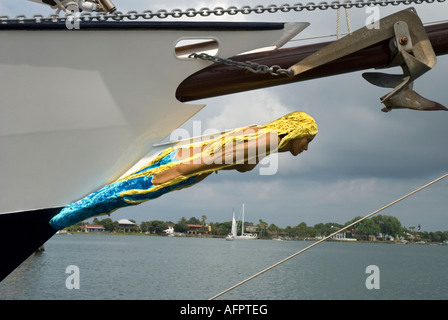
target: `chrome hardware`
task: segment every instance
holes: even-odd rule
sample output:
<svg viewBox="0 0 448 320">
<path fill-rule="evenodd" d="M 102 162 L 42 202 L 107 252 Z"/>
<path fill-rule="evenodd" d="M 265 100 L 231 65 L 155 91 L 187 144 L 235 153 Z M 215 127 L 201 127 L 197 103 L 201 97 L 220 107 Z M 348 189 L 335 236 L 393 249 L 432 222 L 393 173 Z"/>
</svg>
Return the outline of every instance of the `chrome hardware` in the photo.
<svg viewBox="0 0 448 320">
<path fill-rule="evenodd" d="M 111 13 L 112 13 L 116 11 L 116 7 L 115 6 L 112 2 L 113 1 L 107 0 L 97 0 L 102 8 L 104 12 Z"/>
</svg>

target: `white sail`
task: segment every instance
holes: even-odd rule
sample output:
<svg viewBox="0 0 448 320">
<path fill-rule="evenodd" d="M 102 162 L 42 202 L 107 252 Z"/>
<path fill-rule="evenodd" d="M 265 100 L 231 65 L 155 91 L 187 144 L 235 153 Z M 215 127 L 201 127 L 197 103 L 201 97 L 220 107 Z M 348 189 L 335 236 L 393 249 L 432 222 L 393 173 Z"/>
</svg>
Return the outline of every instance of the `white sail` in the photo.
<svg viewBox="0 0 448 320">
<path fill-rule="evenodd" d="M 236 223 L 234 211 L 233 210 L 232 225 L 231 233 L 234 237 L 237 236 L 237 223 Z"/>
</svg>

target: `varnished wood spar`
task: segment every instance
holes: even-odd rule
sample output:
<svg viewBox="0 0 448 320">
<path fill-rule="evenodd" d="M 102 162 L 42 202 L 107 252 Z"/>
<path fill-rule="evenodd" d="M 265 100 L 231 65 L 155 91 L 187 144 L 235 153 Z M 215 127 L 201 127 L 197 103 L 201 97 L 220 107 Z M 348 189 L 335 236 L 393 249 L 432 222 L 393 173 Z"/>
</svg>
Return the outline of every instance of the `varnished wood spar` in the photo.
<svg viewBox="0 0 448 320">
<path fill-rule="evenodd" d="M 320 78 L 374 68 L 385 67 L 390 63 L 392 56 L 389 46 L 389 41 L 384 41 L 375 45 L 311 70 L 292 78 L 285 76 L 273 76 L 269 74 L 255 74 L 232 66 L 216 63 L 190 76 L 180 84 L 176 92 L 177 99 L 184 102 L 257 89 Z M 241 62 L 250 61 L 269 66 L 276 65 L 286 69 L 332 42 L 326 42 L 303 46 L 237 56 L 230 59 Z M 444 23 L 425 27 L 430 41 L 437 56 L 448 54 L 448 23 Z"/>
</svg>

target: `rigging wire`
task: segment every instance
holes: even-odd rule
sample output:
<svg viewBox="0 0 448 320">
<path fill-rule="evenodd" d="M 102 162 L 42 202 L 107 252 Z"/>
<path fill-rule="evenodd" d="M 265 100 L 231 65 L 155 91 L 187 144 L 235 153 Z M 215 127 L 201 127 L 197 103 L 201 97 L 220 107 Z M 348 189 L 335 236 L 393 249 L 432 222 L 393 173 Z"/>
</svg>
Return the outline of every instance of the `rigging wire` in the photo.
<svg viewBox="0 0 448 320">
<path fill-rule="evenodd" d="M 225 290 L 209 299 L 209 300 L 213 300 L 222 295 L 234 289 L 264 273 L 285 262 L 302 253 L 323 242 L 327 240 L 337 234 L 353 226 L 383 210 L 405 199 L 414 194 L 447 177 L 448 177 L 448 173 L 417 189 L 379 209 L 365 216 L 337 231 L 331 234 L 303 249 L 265 269 L 244 280 L 233 286 Z"/>
<path fill-rule="evenodd" d="M 325 38 L 329 38 L 338 37 L 338 36 L 337 32 L 336 34 L 331 34 L 323 35 L 313 36 L 302 38 L 292 39 L 288 41 L 288 43 L 293 42 L 303 41 L 319 39 Z M 442 23 L 447 23 L 448 21 L 448 19 L 444 19 L 446 20 L 439 20 L 427 22 L 424 22 L 423 25 L 430 25 Z M 349 34 L 352 32 L 348 32 L 344 33 L 340 33 L 339 36 L 344 36 Z"/>
</svg>

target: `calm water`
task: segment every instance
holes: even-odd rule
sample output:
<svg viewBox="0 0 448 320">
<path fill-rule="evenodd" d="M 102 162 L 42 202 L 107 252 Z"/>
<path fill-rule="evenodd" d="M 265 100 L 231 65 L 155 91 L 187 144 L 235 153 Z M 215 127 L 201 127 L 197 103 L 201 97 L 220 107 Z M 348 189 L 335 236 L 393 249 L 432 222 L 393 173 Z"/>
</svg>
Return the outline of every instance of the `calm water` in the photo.
<svg viewBox="0 0 448 320">
<path fill-rule="evenodd" d="M 223 239 L 97 235 L 56 235 L 46 243 L 44 253 L 33 255 L 0 284 L 0 299 L 200 299 L 208 299 L 241 281 L 313 243 L 298 241 L 244 240 L 230 242 Z M 281 299 L 448 299 L 448 246 L 374 244 L 370 243 L 347 243 L 325 242 L 284 263 L 262 275 L 227 293 L 219 298 L 240 300 Z M 380 289 L 367 290 L 366 285 L 366 268 L 370 265 L 378 265 Z M 65 272 L 68 265 L 76 265 L 79 269 L 79 289 L 67 289 L 65 280 L 73 274 Z"/>
</svg>

